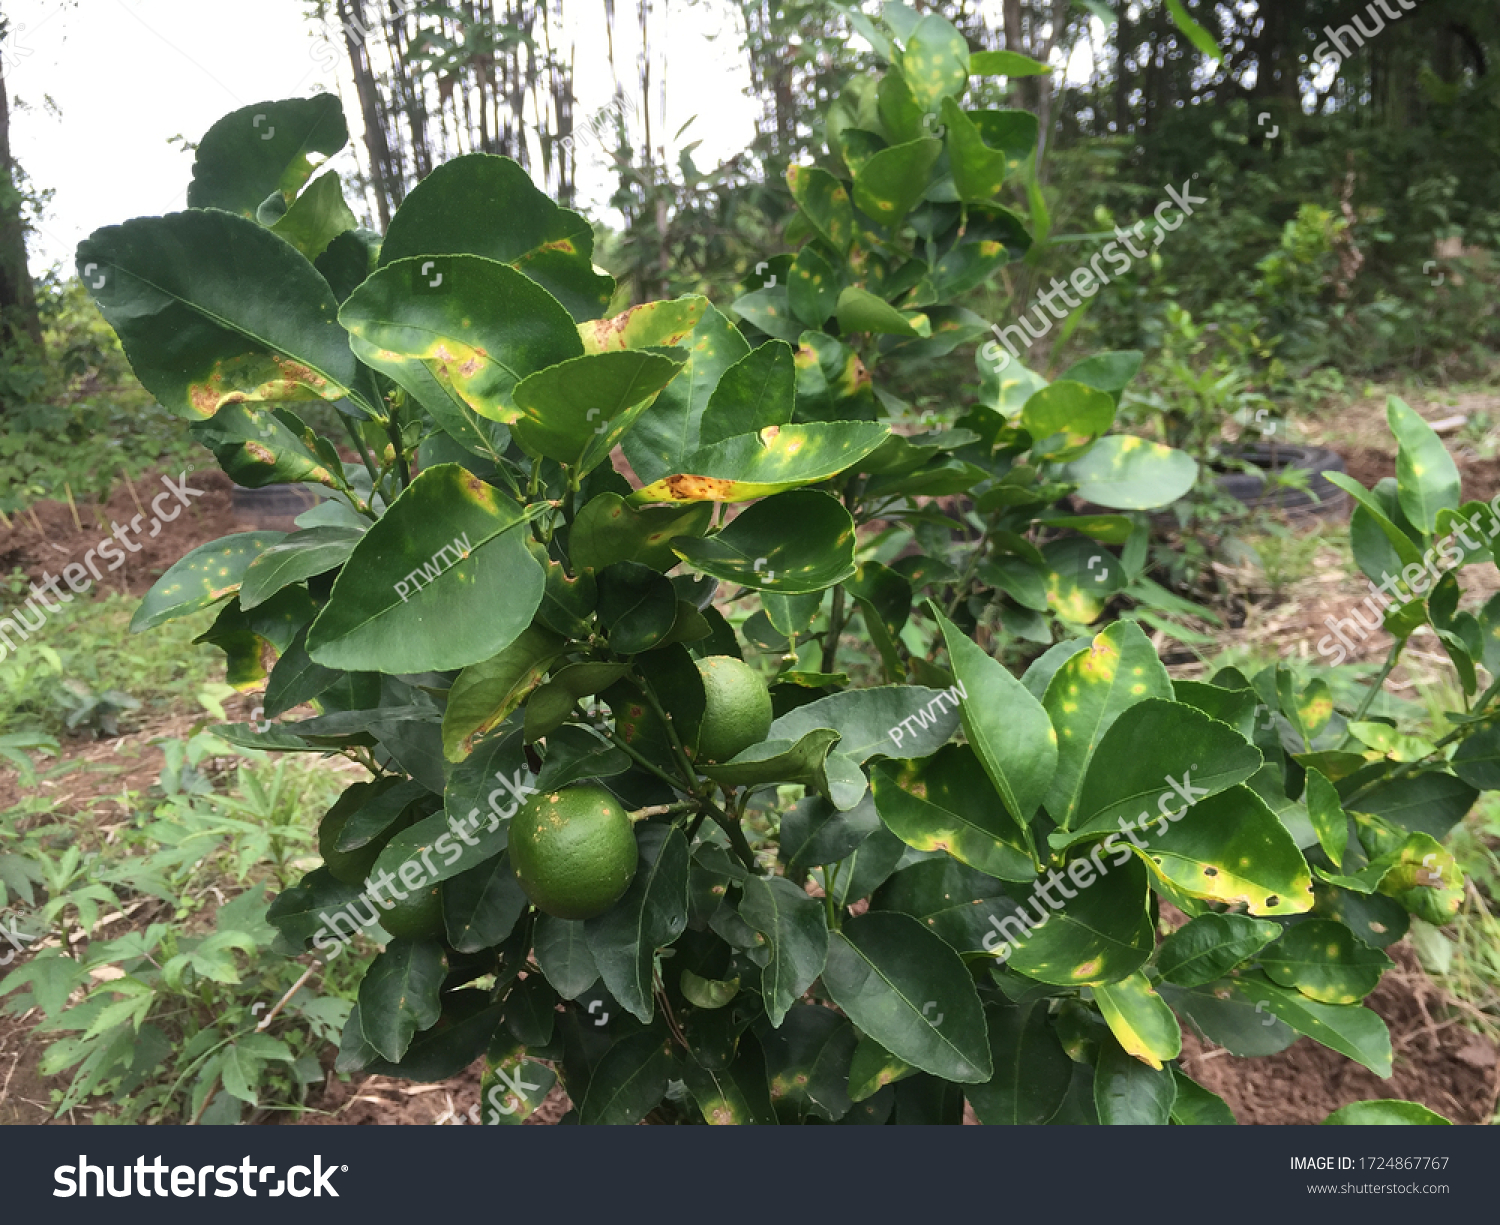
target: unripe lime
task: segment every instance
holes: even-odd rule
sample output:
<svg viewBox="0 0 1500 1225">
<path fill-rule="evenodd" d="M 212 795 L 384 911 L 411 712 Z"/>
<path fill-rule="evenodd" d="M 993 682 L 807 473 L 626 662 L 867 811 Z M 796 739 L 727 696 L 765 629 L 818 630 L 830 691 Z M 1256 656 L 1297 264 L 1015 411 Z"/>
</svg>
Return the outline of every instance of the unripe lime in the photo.
<svg viewBox="0 0 1500 1225">
<path fill-rule="evenodd" d="M 406 900 L 397 900 L 391 895 L 396 904 L 390 909 L 379 908 L 379 924 L 393 937 L 418 938 L 440 934 L 444 928 L 440 897 L 440 886 L 435 884 L 414 890 L 408 890 Z"/>
<path fill-rule="evenodd" d="M 766 686 L 758 673 L 740 660 L 729 656 L 710 656 L 697 660 L 697 666 L 704 684 L 706 704 L 697 739 L 696 754 L 698 760 L 712 763 L 726 761 L 765 739 L 772 723 L 772 703 Z"/>
<path fill-rule="evenodd" d="M 635 874 L 639 854 L 630 819 L 615 798 L 601 787 L 584 785 L 532 796 L 512 820 L 509 836 L 510 863 L 523 892 L 541 910 L 560 919 L 578 920 L 590 918 L 608 909 L 625 893 Z"/>
</svg>

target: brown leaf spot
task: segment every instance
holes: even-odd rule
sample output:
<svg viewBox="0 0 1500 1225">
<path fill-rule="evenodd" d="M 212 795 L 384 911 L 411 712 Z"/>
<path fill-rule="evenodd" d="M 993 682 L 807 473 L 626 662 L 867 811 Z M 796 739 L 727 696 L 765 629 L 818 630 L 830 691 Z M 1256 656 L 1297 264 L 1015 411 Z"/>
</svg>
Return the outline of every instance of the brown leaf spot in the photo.
<svg viewBox="0 0 1500 1225">
<path fill-rule="evenodd" d="M 665 484 L 669 495 L 672 499 L 681 501 L 728 500 L 733 487 L 733 481 L 689 474 L 678 474 L 667 478 Z"/>
</svg>

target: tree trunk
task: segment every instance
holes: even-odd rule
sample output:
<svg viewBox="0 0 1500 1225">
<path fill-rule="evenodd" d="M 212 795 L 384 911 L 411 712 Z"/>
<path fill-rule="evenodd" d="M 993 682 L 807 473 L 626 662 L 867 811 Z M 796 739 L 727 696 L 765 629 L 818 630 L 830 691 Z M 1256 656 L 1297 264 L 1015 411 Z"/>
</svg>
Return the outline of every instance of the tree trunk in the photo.
<svg viewBox="0 0 1500 1225">
<path fill-rule="evenodd" d="M 344 29 L 346 46 L 364 121 L 366 148 L 370 165 L 370 174 L 382 231 L 388 228 L 393 211 L 402 198 L 401 177 L 392 161 L 386 133 L 385 118 L 364 42 L 367 29 L 361 0 L 338 0 L 337 12 Z"/>
<path fill-rule="evenodd" d="M 40 347 L 43 342 L 41 326 L 32 280 L 28 271 L 24 224 L 21 212 L 22 196 L 17 184 L 16 169 L 10 153 L 8 90 L 0 67 L 0 174 L 4 175 L 0 183 L 0 339 L 8 346 L 24 335 Z"/>
</svg>

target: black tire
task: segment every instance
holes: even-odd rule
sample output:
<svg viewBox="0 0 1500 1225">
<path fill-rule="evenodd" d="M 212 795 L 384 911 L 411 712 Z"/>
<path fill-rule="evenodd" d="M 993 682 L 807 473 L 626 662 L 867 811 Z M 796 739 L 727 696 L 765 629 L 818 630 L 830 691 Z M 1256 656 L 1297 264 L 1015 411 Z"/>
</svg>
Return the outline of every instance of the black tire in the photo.
<svg viewBox="0 0 1500 1225">
<path fill-rule="evenodd" d="M 1279 444 L 1259 442 L 1240 446 L 1225 454 L 1248 463 L 1263 472 L 1239 471 L 1221 473 L 1217 479 L 1219 489 L 1252 509 L 1278 510 L 1292 517 L 1344 517 L 1349 511 L 1350 496 L 1322 475 L 1326 471 L 1345 472 L 1343 458 L 1329 448 L 1291 444 Z M 1305 490 L 1282 487 L 1267 488 L 1269 473 L 1287 469 L 1302 469 L 1311 473 Z"/>
<path fill-rule="evenodd" d="M 304 486 L 281 484 L 252 489 L 236 485 L 232 488 L 231 505 L 237 521 L 248 523 L 261 530 L 295 530 L 295 518 L 318 504 L 318 496 Z"/>
</svg>

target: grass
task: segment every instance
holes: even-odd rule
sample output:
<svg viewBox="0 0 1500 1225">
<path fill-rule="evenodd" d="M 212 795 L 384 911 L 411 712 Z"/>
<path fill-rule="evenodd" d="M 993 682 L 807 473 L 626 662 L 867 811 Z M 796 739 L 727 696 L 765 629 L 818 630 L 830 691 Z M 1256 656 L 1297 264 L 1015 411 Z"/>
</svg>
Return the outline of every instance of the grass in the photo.
<svg viewBox="0 0 1500 1225">
<path fill-rule="evenodd" d="M 135 721 L 196 708 L 204 694 L 211 699 L 222 692 L 222 654 L 213 647 L 192 643 L 214 621 L 214 609 L 179 620 L 142 634 L 132 634 L 128 627 L 139 601 L 134 597 L 112 592 L 93 599 L 66 604 L 50 615 L 40 630 L 0 662 L 0 735 L 39 730 L 59 737 L 69 731 L 70 718 L 80 727 L 108 717 L 97 701 L 105 695 L 119 695 L 105 705 L 116 711 L 133 710 Z M 12 601 L 18 589 L 25 591 L 24 582 L 11 580 Z M 140 706 L 120 705 L 120 698 L 128 698 Z"/>
</svg>

